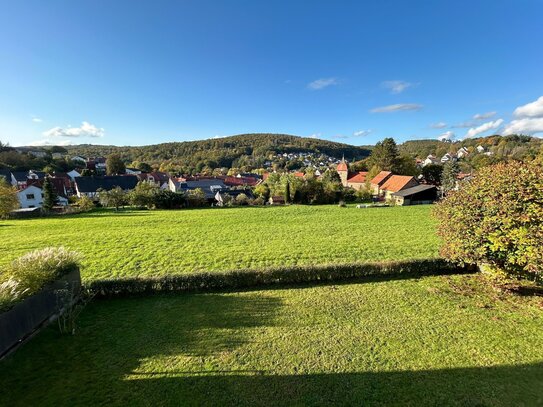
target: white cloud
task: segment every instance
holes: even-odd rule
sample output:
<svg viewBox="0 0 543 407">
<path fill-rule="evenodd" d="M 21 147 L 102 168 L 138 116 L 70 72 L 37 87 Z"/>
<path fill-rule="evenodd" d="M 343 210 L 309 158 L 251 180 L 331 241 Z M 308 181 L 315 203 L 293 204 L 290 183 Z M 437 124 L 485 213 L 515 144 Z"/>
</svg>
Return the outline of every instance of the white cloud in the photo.
<svg viewBox="0 0 543 407">
<path fill-rule="evenodd" d="M 391 80 L 389 81 L 385 81 L 381 83 L 382 87 L 389 89 L 392 94 L 397 94 L 401 93 L 408 88 L 413 86 L 413 84 L 411 83 L 399 80 Z"/>
<path fill-rule="evenodd" d="M 501 126 L 504 121 L 502 120 L 504 119 L 499 119 L 494 121 L 483 123 L 482 125 L 475 127 L 470 128 L 467 133 L 466 132 L 465 138 L 469 138 L 474 137 L 487 131 L 492 129 L 496 129 Z"/>
<path fill-rule="evenodd" d="M 373 131 L 369 129 L 365 130 L 359 130 L 354 132 L 353 135 L 355 137 L 364 137 L 368 135 Z"/>
<path fill-rule="evenodd" d="M 32 117 L 32 122 L 37 123 L 41 123 L 43 120 L 40 118 L 36 117 Z"/>
<path fill-rule="evenodd" d="M 103 137 L 106 131 L 102 128 L 99 128 L 85 121 L 84 121 L 80 127 L 75 127 L 75 128 L 68 126 L 67 128 L 55 127 L 51 129 L 44 132 L 43 135 L 46 137 Z"/>
<path fill-rule="evenodd" d="M 337 85 L 339 83 L 337 79 L 338 78 L 332 77 L 330 78 L 321 78 L 309 83 L 307 87 L 312 90 L 320 90 L 333 85 Z"/>
<path fill-rule="evenodd" d="M 447 131 L 438 136 L 438 140 L 441 141 L 451 140 L 455 137 L 455 133 L 451 131 Z"/>
<path fill-rule="evenodd" d="M 316 133 L 312 134 L 308 137 L 311 138 L 321 138 L 321 135 L 323 134 L 319 133 Z"/>
<path fill-rule="evenodd" d="M 416 111 L 421 110 L 423 106 L 419 104 L 395 104 L 391 105 L 375 108 L 370 111 L 373 113 L 384 113 L 388 112 L 405 111 Z"/>
<path fill-rule="evenodd" d="M 34 147 L 41 146 L 64 146 L 73 145 L 73 142 L 70 140 L 54 141 L 47 139 L 43 139 L 45 140 L 39 140 L 26 144 L 29 146 L 36 146 Z"/>
<path fill-rule="evenodd" d="M 441 129 L 447 127 L 447 123 L 443 122 L 438 122 L 431 124 L 430 127 L 436 129 Z"/>
<path fill-rule="evenodd" d="M 473 117 L 474 120 L 483 120 L 488 119 L 495 116 L 497 112 L 493 111 L 490 112 L 482 113 L 475 114 Z"/>
<path fill-rule="evenodd" d="M 543 117 L 543 95 L 535 101 L 522 106 L 517 107 L 514 112 L 513 115 L 520 118 L 525 117 Z"/>
<path fill-rule="evenodd" d="M 543 132 L 543 117 L 539 118 L 533 118 L 527 117 L 520 119 L 514 120 L 508 124 L 502 133 L 503 135 L 518 134 L 531 135 Z"/>
</svg>

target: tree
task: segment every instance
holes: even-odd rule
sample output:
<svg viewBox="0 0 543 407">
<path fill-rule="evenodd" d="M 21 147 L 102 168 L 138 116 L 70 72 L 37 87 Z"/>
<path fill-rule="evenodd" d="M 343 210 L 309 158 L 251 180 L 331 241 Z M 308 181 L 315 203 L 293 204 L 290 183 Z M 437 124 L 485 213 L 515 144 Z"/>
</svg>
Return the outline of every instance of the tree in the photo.
<svg viewBox="0 0 543 407">
<path fill-rule="evenodd" d="M 94 203 L 88 196 L 84 195 L 82 196 L 77 201 L 77 205 L 82 212 L 87 212 L 93 209 L 94 207 Z"/>
<path fill-rule="evenodd" d="M 264 202 L 268 202 L 270 197 L 270 189 L 267 183 L 261 183 L 255 187 L 254 192 L 257 196 L 262 198 Z"/>
<path fill-rule="evenodd" d="M 446 195 L 450 191 L 456 188 L 457 181 L 457 177 L 460 171 L 457 163 L 450 161 L 445 163 L 443 167 L 442 176 L 442 185 L 443 191 Z"/>
<path fill-rule="evenodd" d="M 0 218 L 4 218 L 8 216 L 10 212 L 18 208 L 19 206 L 19 202 L 17 196 L 17 192 L 16 188 L 11 186 L 0 177 Z"/>
<path fill-rule="evenodd" d="M 248 196 L 244 193 L 240 193 L 242 194 L 237 195 L 235 199 L 236 204 L 239 205 L 247 205 L 249 202 Z"/>
<path fill-rule="evenodd" d="M 397 145 L 393 138 L 386 138 L 382 141 L 378 142 L 372 151 L 371 155 L 369 160 L 372 166 L 376 166 L 383 170 L 388 171 L 397 172 L 400 166 L 400 157 Z"/>
<path fill-rule="evenodd" d="M 189 206 L 194 207 L 200 207 L 204 205 L 205 205 L 206 201 L 205 193 L 201 188 L 197 188 L 195 189 L 189 190 L 186 195 L 187 203 L 188 201 Z"/>
<path fill-rule="evenodd" d="M 440 254 L 450 260 L 458 263 L 483 265 L 485 270 L 508 276 L 515 275 L 529 275 L 540 280 L 543 275 L 543 168 L 534 163 L 526 164 L 515 162 L 506 164 L 499 164 L 481 169 L 470 182 L 464 183 L 458 191 L 451 191 L 448 196 L 434 208 L 434 214 L 438 221 L 438 233 L 442 240 Z"/>
<path fill-rule="evenodd" d="M 428 164 L 422 168 L 422 175 L 424 179 L 428 184 L 437 185 L 441 185 L 442 178 L 443 166 L 436 164 Z"/>
<path fill-rule="evenodd" d="M 126 202 L 126 195 L 124 191 L 118 186 L 108 191 L 101 189 L 98 190 L 100 203 L 106 207 L 114 207 L 117 212 L 119 207 L 123 206 Z"/>
<path fill-rule="evenodd" d="M 106 171 L 107 175 L 110 175 L 123 174 L 126 172 L 126 168 L 124 163 L 121 158 L 120 155 L 116 154 L 111 154 L 107 157 L 106 162 Z"/>
<path fill-rule="evenodd" d="M 51 211 L 58 201 L 58 197 L 53 188 L 53 185 L 49 177 L 45 177 L 43 184 L 43 201 L 42 208 L 47 212 Z"/>
<path fill-rule="evenodd" d="M 154 205 L 155 201 L 155 197 L 159 190 L 157 186 L 151 184 L 151 183 L 143 181 L 138 183 L 134 189 L 128 193 L 128 199 L 131 205 L 150 208 Z"/>
<path fill-rule="evenodd" d="M 159 190 L 155 195 L 155 207 L 158 209 L 177 209 L 181 207 L 185 204 L 185 198 L 183 194 L 178 193 L 168 190 Z"/>
</svg>

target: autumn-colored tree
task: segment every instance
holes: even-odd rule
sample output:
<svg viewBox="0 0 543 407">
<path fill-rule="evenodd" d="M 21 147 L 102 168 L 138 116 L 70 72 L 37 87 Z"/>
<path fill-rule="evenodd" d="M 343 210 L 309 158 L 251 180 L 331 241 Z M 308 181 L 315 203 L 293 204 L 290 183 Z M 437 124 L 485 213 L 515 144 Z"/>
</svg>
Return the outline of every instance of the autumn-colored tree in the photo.
<svg viewBox="0 0 543 407">
<path fill-rule="evenodd" d="M 543 269 L 543 168 L 535 163 L 527 164 L 514 162 L 506 164 L 502 163 L 481 169 L 474 177 L 472 181 L 463 183 L 459 190 L 450 192 L 447 197 L 435 207 L 434 213 L 439 222 L 438 233 L 442 240 L 441 255 L 450 260 L 458 263 L 483 265 L 486 269 L 509 275 L 529 275 L 541 280 Z"/>
<path fill-rule="evenodd" d="M 10 212 L 18 208 L 19 206 L 19 202 L 17 196 L 17 190 L 5 182 L 3 178 L 0 178 L 0 219 L 8 216 Z"/>
</svg>

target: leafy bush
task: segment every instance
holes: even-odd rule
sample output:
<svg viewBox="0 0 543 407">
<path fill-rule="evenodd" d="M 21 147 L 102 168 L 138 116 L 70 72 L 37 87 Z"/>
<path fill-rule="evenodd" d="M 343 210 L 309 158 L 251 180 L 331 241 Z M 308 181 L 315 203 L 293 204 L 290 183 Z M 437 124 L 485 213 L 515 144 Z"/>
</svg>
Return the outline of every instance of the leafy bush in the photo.
<svg viewBox="0 0 543 407">
<path fill-rule="evenodd" d="M 438 233 L 442 240 L 441 255 L 457 263 L 486 265 L 485 269 L 509 275 L 530 275 L 540 280 L 543 270 L 543 168 L 534 164 L 515 163 L 499 164 L 481 169 L 471 182 L 463 184 L 458 191 L 451 191 L 445 199 L 435 207 L 434 213 L 439 222 Z"/>
<path fill-rule="evenodd" d="M 62 247 L 58 248 L 49 247 L 41 250 L 36 250 L 22 256 L 14 261 L 4 269 L 2 281 L 15 280 L 18 284 L 17 288 L 20 292 L 24 291 L 28 296 L 38 291 L 45 285 L 76 269 L 79 265 L 80 256 L 77 252 L 69 251 Z"/>
<path fill-rule="evenodd" d="M 336 281 L 373 276 L 400 275 L 423 275 L 450 274 L 466 272 L 466 268 L 456 266 L 441 259 L 426 259 L 420 260 L 397 262 L 365 263 L 331 264 L 324 265 L 279 267 L 253 270 L 249 269 L 228 271 L 221 273 L 211 273 L 205 272 L 189 274 L 162 276 L 164 277 L 109 279 L 92 281 L 87 288 L 95 295 L 104 297 L 174 291 L 200 291 L 232 289 L 279 284 L 294 284 L 298 283 Z"/>
<path fill-rule="evenodd" d="M 77 205 L 82 212 L 87 212 L 93 209 L 95 206 L 93 202 L 88 196 L 84 195 L 82 196 L 77 201 Z"/>
</svg>

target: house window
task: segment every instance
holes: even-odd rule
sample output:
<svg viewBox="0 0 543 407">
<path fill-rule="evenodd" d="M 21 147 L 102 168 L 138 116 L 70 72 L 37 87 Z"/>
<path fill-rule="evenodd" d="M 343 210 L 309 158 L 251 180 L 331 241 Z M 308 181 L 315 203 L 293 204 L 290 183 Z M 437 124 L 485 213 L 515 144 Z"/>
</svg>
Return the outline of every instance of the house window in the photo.
<svg viewBox="0 0 543 407">
<path fill-rule="evenodd" d="M 34 194 L 26 194 L 26 199 L 29 200 L 34 200 L 35 198 Z"/>
</svg>

